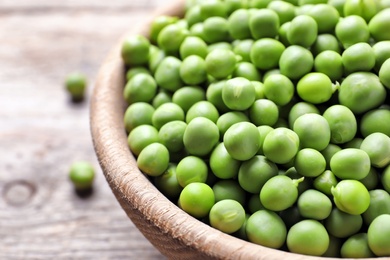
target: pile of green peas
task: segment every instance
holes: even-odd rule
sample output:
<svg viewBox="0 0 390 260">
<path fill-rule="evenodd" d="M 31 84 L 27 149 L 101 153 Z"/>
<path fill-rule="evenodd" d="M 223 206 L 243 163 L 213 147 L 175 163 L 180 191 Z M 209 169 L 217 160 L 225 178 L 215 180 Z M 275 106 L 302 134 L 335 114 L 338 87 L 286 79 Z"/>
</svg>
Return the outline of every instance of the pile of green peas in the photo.
<svg viewBox="0 0 390 260">
<path fill-rule="evenodd" d="M 137 159 L 138 167 L 163 194 L 187 213 L 221 231 L 263 246 L 305 255 L 352 258 L 390 256 L 390 29 L 390 0 L 193 0 L 187 1 L 184 17 L 157 16 L 151 24 L 149 38 L 139 35 L 130 36 L 123 41 L 121 52 L 127 71 L 123 95 L 128 105 L 124 118 L 129 148 Z"/>
</svg>

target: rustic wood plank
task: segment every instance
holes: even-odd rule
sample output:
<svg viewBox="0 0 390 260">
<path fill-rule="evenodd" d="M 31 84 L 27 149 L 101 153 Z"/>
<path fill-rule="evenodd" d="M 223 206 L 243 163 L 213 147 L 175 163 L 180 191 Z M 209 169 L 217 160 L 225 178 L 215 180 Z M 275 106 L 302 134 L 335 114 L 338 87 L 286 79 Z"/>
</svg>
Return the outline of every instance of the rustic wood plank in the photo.
<svg viewBox="0 0 390 260">
<path fill-rule="evenodd" d="M 91 94 L 99 66 L 112 46 L 122 34 L 141 21 L 164 1 L 137 1 L 70 0 L 59 3 L 49 0 L 30 1 L 20 0 L 0 0 L 0 182 L 0 259 L 160 259 L 164 258 L 142 235 L 129 220 L 115 199 L 102 174 L 93 151 L 89 128 L 89 97 L 81 104 L 71 103 L 63 85 L 64 78 L 69 72 L 78 71 L 85 73 L 89 80 L 88 94 Z M 94 164 L 97 174 L 93 192 L 89 197 L 81 198 L 77 196 L 68 178 L 67 172 L 71 163 L 77 160 L 87 160 Z M 34 10 L 45 10 L 45 12 L 34 12 Z M 111 10 L 102 12 L 105 7 Z"/>
</svg>

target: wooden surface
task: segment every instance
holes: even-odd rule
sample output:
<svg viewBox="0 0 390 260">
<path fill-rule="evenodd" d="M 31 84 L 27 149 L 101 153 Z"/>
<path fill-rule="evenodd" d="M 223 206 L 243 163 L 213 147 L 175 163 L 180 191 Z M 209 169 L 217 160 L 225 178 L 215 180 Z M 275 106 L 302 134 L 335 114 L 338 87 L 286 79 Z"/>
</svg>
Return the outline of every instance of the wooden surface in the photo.
<svg viewBox="0 0 390 260">
<path fill-rule="evenodd" d="M 33 1 L 23 0 L 0 0 L 0 259 L 164 259 L 158 251 L 145 239 L 128 218 L 115 199 L 99 168 L 93 149 L 89 128 L 89 97 L 81 104 L 73 104 L 64 90 L 63 82 L 66 75 L 74 70 L 85 73 L 89 80 L 88 92 L 91 93 L 99 67 L 111 47 L 123 33 L 145 18 L 154 9 L 170 1 L 117 0 L 113 1 L 95 0 L 70 0 L 66 1 L 42 0 Z M 71 163 L 78 160 L 86 160 L 94 163 L 97 173 L 93 193 L 88 197 L 78 197 L 68 179 L 68 170 Z"/>
</svg>

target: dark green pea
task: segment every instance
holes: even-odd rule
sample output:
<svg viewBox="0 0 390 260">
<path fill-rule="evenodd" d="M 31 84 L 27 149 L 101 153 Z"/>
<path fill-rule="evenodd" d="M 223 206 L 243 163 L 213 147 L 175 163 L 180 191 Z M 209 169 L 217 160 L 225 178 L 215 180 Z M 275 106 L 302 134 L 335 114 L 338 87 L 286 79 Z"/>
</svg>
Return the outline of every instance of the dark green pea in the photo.
<svg viewBox="0 0 390 260">
<path fill-rule="evenodd" d="M 170 153 L 174 152 L 173 153 L 181 151 L 184 147 L 183 139 L 184 133 L 185 130 L 187 125 L 185 122 L 181 121 L 172 121 L 163 125 L 158 132 L 158 138 L 161 143 L 166 146 Z"/>
<path fill-rule="evenodd" d="M 267 8 L 272 10 L 276 12 L 277 13 L 279 17 L 280 25 L 292 20 L 295 16 L 295 6 L 292 4 L 288 2 L 282 1 L 271 1 L 267 6 Z"/>
<path fill-rule="evenodd" d="M 343 258 L 371 258 L 375 257 L 374 253 L 371 250 L 368 244 L 368 238 L 367 233 L 359 233 L 354 235 L 353 235 L 346 240 L 343 244 L 340 251 Z"/>
<path fill-rule="evenodd" d="M 363 142 L 363 138 L 357 137 L 356 137 L 351 140 L 352 141 L 347 142 L 341 146 L 345 149 L 346 148 L 355 148 L 360 149 L 361 143 Z"/>
<path fill-rule="evenodd" d="M 242 57 L 242 61 L 250 62 L 251 61 L 250 57 L 250 53 L 254 40 L 252 39 L 244 39 L 246 40 L 241 40 L 234 46 L 233 50 L 235 54 L 240 56 Z"/>
<path fill-rule="evenodd" d="M 314 63 L 314 68 L 316 72 L 319 72 L 324 74 L 328 76 L 333 82 L 336 81 L 340 80 L 343 75 L 344 69 L 342 61 L 342 58 L 340 54 L 334 51 L 330 50 L 325 50 L 317 55 L 315 58 Z"/>
<path fill-rule="evenodd" d="M 229 16 L 228 21 L 228 30 L 231 36 L 235 39 L 246 39 L 251 38 L 251 33 L 249 25 L 250 19 L 250 13 L 248 10 L 244 9 L 239 9 L 237 10 L 236 10 Z"/>
<path fill-rule="evenodd" d="M 307 14 L 315 19 L 316 22 L 318 26 L 318 32 L 321 33 L 333 33 L 336 25 L 339 20 L 340 16 L 336 8 L 326 3 L 323 3 L 319 4 L 313 5 L 313 7 L 309 9 Z"/>
<path fill-rule="evenodd" d="M 381 177 L 381 181 L 382 185 L 387 192 L 390 193 L 390 165 L 386 167 L 383 171 Z"/>
<path fill-rule="evenodd" d="M 170 24 L 176 23 L 179 19 L 178 17 L 163 15 L 162 15 L 153 19 L 150 29 L 150 38 L 153 43 L 157 43 L 158 36 L 161 30 L 165 27 Z"/>
<path fill-rule="evenodd" d="M 206 19 L 203 23 L 203 31 L 205 40 L 209 43 L 213 43 L 227 41 L 229 40 L 229 31 L 228 29 L 229 25 L 227 19 L 220 17 L 211 17 Z"/>
<path fill-rule="evenodd" d="M 251 81 L 260 81 L 261 75 L 260 71 L 251 63 L 249 62 L 240 62 L 238 63 L 237 63 L 236 67 L 232 74 L 232 77 L 242 77 L 247 79 Z"/>
<path fill-rule="evenodd" d="M 227 10 L 226 6 L 223 1 L 217 0 L 213 0 L 211 1 L 205 1 L 201 2 L 200 6 L 201 10 L 200 10 L 203 20 L 207 19 L 207 18 L 216 16 L 219 17 L 226 17 L 227 15 Z"/>
<path fill-rule="evenodd" d="M 184 15 L 184 20 L 187 21 L 189 27 L 190 27 L 195 24 L 203 21 L 203 19 L 201 15 L 201 12 L 200 5 L 195 5 L 187 10 Z"/>
<path fill-rule="evenodd" d="M 205 41 L 204 32 L 204 26 L 202 21 L 191 26 L 190 31 L 190 36 L 194 36 L 199 38 Z"/>
<path fill-rule="evenodd" d="M 323 257 L 327 257 L 340 258 L 341 256 L 340 252 L 342 244 L 344 240 L 340 238 L 335 237 L 330 234 L 329 235 L 329 246 L 327 250 L 322 256 Z"/>
<path fill-rule="evenodd" d="M 222 92 L 224 85 L 225 87 L 226 80 L 221 80 L 223 81 L 219 81 L 211 83 L 208 87 L 206 91 L 206 99 L 210 102 L 221 112 L 229 112 L 230 110 L 225 104 L 223 101 L 222 96 Z"/>
<path fill-rule="evenodd" d="M 170 24 L 166 26 L 162 29 L 158 35 L 157 40 L 158 46 L 167 53 L 171 54 L 175 54 L 179 53 L 180 46 L 184 40 L 189 34 L 189 32 L 187 29 L 183 29 L 178 23 L 173 23 L 175 24 Z"/>
<path fill-rule="evenodd" d="M 123 42 L 121 48 L 121 56 L 125 64 L 133 66 L 134 65 L 142 65 L 147 64 L 149 57 L 149 52 L 150 44 L 149 40 L 145 37 L 141 35 L 134 35 L 127 37 Z"/>
<path fill-rule="evenodd" d="M 170 92 L 163 89 L 160 89 L 153 99 L 152 102 L 153 107 L 156 108 L 157 108 L 163 104 L 172 102 L 172 95 Z"/>
<path fill-rule="evenodd" d="M 153 75 L 156 71 L 158 66 L 161 62 L 166 56 L 165 52 L 159 48 L 151 44 L 149 53 L 150 52 L 148 64 L 148 68 Z"/>
<path fill-rule="evenodd" d="M 249 27 L 251 35 L 254 39 L 267 38 L 275 38 L 278 34 L 280 23 L 280 19 L 278 15 L 274 10 L 270 9 L 259 9 L 257 10 L 252 10 L 250 14 L 249 23 Z"/>
<path fill-rule="evenodd" d="M 319 34 L 317 37 L 316 41 L 314 43 L 311 47 L 312 53 L 316 56 L 322 52 L 327 51 L 333 51 L 339 54 L 340 54 L 341 50 L 340 49 L 340 44 L 337 39 L 333 34 Z"/>
<path fill-rule="evenodd" d="M 301 101 L 297 103 L 292 106 L 288 115 L 288 120 L 290 128 L 292 128 L 294 124 L 296 119 L 302 115 L 309 113 L 321 114 L 318 108 L 314 105 L 310 103 Z"/>
<path fill-rule="evenodd" d="M 274 130 L 274 128 L 270 126 L 266 125 L 262 125 L 257 127 L 259 131 L 260 135 L 260 147 L 257 153 L 259 155 L 264 155 L 263 149 L 263 145 L 265 137 L 273 130 Z"/>
<path fill-rule="evenodd" d="M 375 167 L 371 167 L 369 172 L 368 175 L 364 178 L 360 180 L 359 180 L 369 191 L 375 189 L 377 186 L 378 188 L 379 179 L 378 172 Z"/>
<path fill-rule="evenodd" d="M 288 229 L 289 229 L 294 225 L 303 219 L 301 215 L 297 206 L 292 206 L 280 212 L 279 211 L 279 216 L 281 217 L 285 224 L 287 228 Z"/>
<path fill-rule="evenodd" d="M 153 99 L 156 94 L 157 90 L 157 84 L 154 78 L 148 74 L 142 73 L 136 75 L 130 80 L 126 83 L 123 94 L 125 99 L 128 104 L 132 104 L 136 102 L 149 102 Z"/>
</svg>

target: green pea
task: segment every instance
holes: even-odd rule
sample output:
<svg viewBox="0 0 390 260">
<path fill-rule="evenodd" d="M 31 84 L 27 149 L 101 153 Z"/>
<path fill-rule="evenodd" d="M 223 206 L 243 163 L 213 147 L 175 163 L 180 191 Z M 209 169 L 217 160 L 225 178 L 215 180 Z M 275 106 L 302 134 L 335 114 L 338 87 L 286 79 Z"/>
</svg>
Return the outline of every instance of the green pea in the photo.
<svg viewBox="0 0 390 260">
<path fill-rule="evenodd" d="M 371 164 L 375 167 L 379 168 L 383 168 L 390 164 L 390 137 L 382 133 L 373 133 L 365 137 L 360 147 L 361 150 L 365 151 L 368 155 L 370 159 Z"/>
<path fill-rule="evenodd" d="M 259 210 L 250 216 L 247 221 L 246 228 L 246 232 L 249 240 L 253 243 L 272 248 L 281 248 L 286 240 L 286 236 L 287 232 L 286 227 L 282 219 L 274 212 L 267 210 Z"/>
<path fill-rule="evenodd" d="M 290 45 L 292 46 L 288 46 L 282 54 L 279 61 L 279 67 L 282 74 L 288 77 L 293 80 L 299 79 L 306 74 L 311 71 L 314 64 L 314 59 L 312 53 L 304 47 L 295 45 Z"/>
<path fill-rule="evenodd" d="M 219 118 L 219 113 L 217 109 L 211 102 L 203 100 L 201 100 L 192 105 L 188 110 L 186 116 L 186 121 L 187 123 L 191 122 L 194 118 L 199 117 L 204 117 L 209 119 L 213 122 L 216 123 Z"/>
<path fill-rule="evenodd" d="M 264 81 L 264 93 L 267 98 L 268 99 L 274 102 L 276 105 L 283 106 L 287 104 L 292 100 L 295 90 L 294 84 L 292 82 L 287 76 L 280 74 L 276 74 L 272 75 L 269 75 Z"/>
<path fill-rule="evenodd" d="M 281 217 L 285 224 L 288 230 L 294 225 L 303 219 L 299 212 L 299 210 L 297 206 L 292 206 L 280 212 L 279 211 L 279 216 Z"/>
<path fill-rule="evenodd" d="M 361 214 L 366 211 L 369 206 L 370 202 L 370 196 L 368 191 L 364 185 L 360 182 L 355 180 L 341 180 L 336 186 L 331 189 L 332 195 L 337 208 L 345 212 L 353 215 L 357 215 Z"/>
<path fill-rule="evenodd" d="M 266 99 L 257 99 L 254 103 L 249 109 L 249 116 L 252 122 L 257 126 L 263 125 L 267 125 L 271 126 L 275 124 L 277 122 L 279 115 L 279 111 L 277 106 L 273 101 Z"/>
<path fill-rule="evenodd" d="M 172 102 L 172 94 L 169 92 L 163 89 L 159 89 L 158 93 L 155 95 L 152 101 L 152 104 L 154 108 L 157 108 L 163 104 Z"/>
<path fill-rule="evenodd" d="M 221 179 L 228 179 L 237 177 L 239 169 L 241 162 L 233 158 L 228 152 L 225 147 L 224 143 L 219 143 L 213 150 L 210 156 L 209 164 L 212 171 L 215 176 Z"/>
<path fill-rule="evenodd" d="M 312 148 L 321 151 L 326 148 L 329 144 L 331 135 L 331 132 L 328 121 L 322 116 L 314 113 L 308 113 L 302 115 L 295 120 L 293 127 L 294 132 L 296 133 L 299 138 L 301 147 L 304 148 Z"/>
<path fill-rule="evenodd" d="M 280 24 L 280 20 L 278 14 L 274 10 L 270 9 L 259 9 L 253 10 L 250 14 L 249 23 L 249 27 L 251 35 L 253 39 L 270 38 L 275 38 L 278 34 Z M 259 28 L 263 28 L 260 31 Z M 249 38 L 251 37 L 246 37 Z"/>
<path fill-rule="evenodd" d="M 227 80 L 223 80 L 215 82 L 214 82 L 209 85 L 206 91 L 206 99 L 214 105 L 219 111 L 224 112 L 229 112 L 230 110 L 225 104 L 222 98 L 222 91 L 225 85 L 226 81 Z"/>
<path fill-rule="evenodd" d="M 370 204 L 367 210 L 362 214 L 364 222 L 369 226 L 375 218 L 383 214 L 390 214 L 390 196 L 388 192 L 382 189 L 377 189 L 369 191 L 370 197 Z"/>
<path fill-rule="evenodd" d="M 156 177 L 155 176 L 154 182 L 157 188 L 166 196 L 171 199 L 177 199 L 179 196 L 183 188 L 179 185 L 176 175 L 176 169 L 177 165 L 172 163 L 170 163 L 167 169 L 163 174 Z"/>
<path fill-rule="evenodd" d="M 222 50 L 224 50 L 233 51 L 233 47 L 231 43 L 229 42 L 214 42 L 216 43 L 212 43 L 207 46 L 208 53 L 212 52 L 212 51 L 217 49 Z M 238 57 L 236 57 L 236 60 L 239 61 Z"/>
<path fill-rule="evenodd" d="M 127 69 L 126 76 L 126 80 L 128 81 L 132 79 L 135 75 L 143 73 L 151 75 L 151 74 L 150 70 L 144 67 L 140 66 L 133 66 L 135 67 L 131 67 L 128 71 Z"/>
<path fill-rule="evenodd" d="M 360 131 L 364 138 L 365 137 L 373 133 L 378 132 L 385 134 L 390 137 L 390 124 L 386 123 L 390 121 L 390 109 L 380 108 L 376 109 L 374 109 L 367 112 L 363 114 L 363 115 L 360 122 Z"/>
<path fill-rule="evenodd" d="M 245 221 L 245 211 L 242 205 L 238 202 L 234 200 L 230 199 L 226 199 L 221 201 L 216 202 L 211 209 L 209 215 L 210 225 L 215 228 L 225 233 L 231 234 L 239 230 Z"/>
<path fill-rule="evenodd" d="M 248 2 L 248 7 L 252 8 L 263 9 L 261 8 L 266 8 L 271 1 L 272 3 L 272 0 L 253 0 Z"/>
<path fill-rule="evenodd" d="M 278 174 L 278 168 L 275 163 L 272 162 L 265 157 L 260 155 L 257 155 L 246 161 L 242 162 L 241 166 L 240 166 L 238 174 L 238 182 L 243 189 L 248 192 L 256 194 L 259 193 L 262 188 L 267 181 Z"/>
<path fill-rule="evenodd" d="M 380 72 L 379 71 L 382 65 L 386 60 L 390 58 L 390 41 L 378 41 L 380 42 L 376 42 L 372 47 L 372 48 L 374 52 L 376 61 L 375 62 L 375 67 L 374 67 L 376 72 Z"/>
<path fill-rule="evenodd" d="M 280 25 L 292 20 L 295 16 L 295 6 L 292 4 L 288 2 L 282 1 L 271 1 L 267 6 L 267 8 L 272 10 L 276 12 L 277 13 L 279 17 Z"/>
<path fill-rule="evenodd" d="M 174 92 L 183 86 L 183 82 L 180 75 L 180 69 L 182 62 L 182 61 L 175 57 L 171 56 L 166 56 L 161 62 L 158 66 L 157 68 L 154 76 L 158 86 L 166 90 Z"/>
<path fill-rule="evenodd" d="M 299 15 L 294 18 L 291 22 L 291 24 L 287 33 L 287 39 L 291 45 L 297 45 L 302 46 L 307 48 L 314 44 L 317 37 L 318 31 L 318 26 L 316 20 L 310 16 L 306 15 Z"/>
<path fill-rule="evenodd" d="M 207 44 L 199 37 L 193 36 L 189 36 L 185 38 L 180 47 L 180 56 L 183 60 L 189 56 L 194 55 L 196 55 L 204 59 L 207 55 L 208 51 L 207 50 Z"/>
<path fill-rule="evenodd" d="M 267 181 L 265 183 L 261 189 L 260 194 L 260 200 L 263 206 L 269 210 L 278 211 L 284 210 L 290 207 L 297 201 L 298 195 L 298 191 L 297 187 L 301 181 L 302 182 L 304 178 L 294 180 L 284 175 L 279 175 L 272 177 Z M 283 186 L 283 189 L 279 188 Z"/>
<path fill-rule="evenodd" d="M 338 182 L 334 174 L 329 170 L 325 170 L 325 171 L 314 179 L 313 184 L 314 188 L 329 196 L 331 196 L 332 195 L 331 190 L 332 187 L 336 186 Z"/>
<path fill-rule="evenodd" d="M 168 167 L 170 158 L 168 149 L 163 145 L 159 143 L 152 143 L 145 147 L 140 153 L 137 159 L 137 165 L 140 170 L 146 174 L 150 176 L 158 176 L 164 173 Z"/>
<path fill-rule="evenodd" d="M 338 208 L 334 207 L 329 217 L 325 219 L 324 224 L 328 232 L 332 235 L 338 238 L 346 238 L 354 234 L 358 233 L 361 228 L 363 224 L 363 219 L 361 215 L 355 215 L 349 214 L 338 209 Z"/>
<path fill-rule="evenodd" d="M 149 52 L 150 44 L 149 40 L 145 37 L 141 35 L 131 35 L 126 38 L 122 43 L 121 50 L 121 56 L 125 64 L 128 65 L 132 66 L 137 65 L 143 65 L 147 63 L 149 58 Z"/>
<path fill-rule="evenodd" d="M 390 34 L 387 28 L 388 23 L 389 24 L 390 11 L 387 7 L 386 9 L 382 10 L 374 15 L 370 21 L 368 25 L 368 28 L 371 35 L 374 39 L 376 42 L 381 41 L 390 40 Z"/>
<path fill-rule="evenodd" d="M 381 177 L 381 183 L 383 187 L 386 191 L 390 193 L 390 166 L 387 166 L 383 171 Z"/>
<path fill-rule="evenodd" d="M 374 253 L 371 250 L 368 244 L 368 238 L 367 233 L 359 233 L 354 235 L 353 235 L 346 240 L 343 244 L 340 251 L 343 258 L 370 258 L 375 257 Z"/>
<path fill-rule="evenodd" d="M 345 16 L 354 15 L 358 15 L 362 17 L 367 21 L 365 22 L 369 22 L 374 15 L 379 11 L 377 5 L 378 4 L 374 1 L 370 1 L 364 0 L 360 1 L 350 0 L 346 0 L 343 11 Z"/>
<path fill-rule="evenodd" d="M 248 10 L 244 9 L 240 9 L 236 10 L 229 16 L 228 21 L 228 30 L 233 39 L 246 39 L 251 38 L 251 33 L 249 25 L 250 19 L 250 14 Z"/>
<path fill-rule="evenodd" d="M 236 67 L 232 74 L 232 76 L 233 78 L 238 77 L 242 77 L 247 79 L 251 81 L 260 81 L 261 75 L 260 71 L 251 63 L 249 62 L 240 62 L 238 63 L 237 63 Z"/>
<path fill-rule="evenodd" d="M 244 206 L 246 202 L 246 193 L 235 180 L 220 180 L 215 183 L 212 188 L 214 192 L 216 202 L 228 199 L 234 200 L 238 202 L 242 205 Z"/>
<path fill-rule="evenodd" d="M 346 1 L 347 0 L 328 0 L 328 4 L 336 8 L 339 13 L 340 17 L 344 17 L 344 13 L 343 11 L 344 5 Z"/>
<path fill-rule="evenodd" d="M 288 163 L 283 165 L 283 169 L 284 168 L 288 169 L 284 171 L 279 171 L 279 175 L 284 175 L 292 179 L 294 179 L 299 180 L 298 191 L 298 196 L 308 189 L 312 188 L 312 182 L 311 178 L 305 178 L 303 175 L 299 174 L 295 167 L 293 165 L 294 160 L 290 160 L 292 161 Z"/>
<path fill-rule="evenodd" d="M 340 44 L 337 38 L 333 34 L 329 34 L 325 33 L 326 34 L 320 34 L 318 35 L 316 40 L 312 46 L 311 47 L 312 53 L 316 56 L 322 52 L 328 50 L 333 51 L 339 54 L 340 54 L 341 50 L 340 49 Z"/>
<path fill-rule="evenodd" d="M 150 102 L 156 94 L 157 90 L 157 84 L 154 78 L 150 75 L 143 73 L 141 74 L 135 75 L 132 79 L 128 81 L 124 89 L 123 95 L 127 103 L 130 104 L 137 102 Z"/>
<path fill-rule="evenodd" d="M 193 155 L 202 156 L 209 154 L 217 143 L 219 139 L 219 130 L 215 123 L 209 119 L 204 117 L 196 117 L 189 122 L 183 136 L 184 145 L 188 152 Z"/>
<path fill-rule="evenodd" d="M 256 126 L 249 122 L 240 122 L 235 124 L 228 128 L 223 137 L 224 144 L 226 149 L 231 156 L 233 158 L 237 160 L 244 161 L 249 159 L 253 157 L 257 152 L 259 148 L 260 144 L 260 135 L 258 130 Z"/>
<path fill-rule="evenodd" d="M 154 127 L 159 130 L 163 125 L 171 121 L 177 120 L 182 121 L 184 121 L 184 111 L 177 105 L 173 103 L 165 103 L 158 107 L 153 114 L 152 118 L 152 122 Z"/>
<path fill-rule="evenodd" d="M 320 53 L 315 57 L 314 64 L 314 68 L 316 72 L 319 72 L 324 74 L 328 76 L 331 81 L 337 81 L 341 79 L 343 75 L 344 71 L 344 69 L 342 61 L 342 56 L 338 53 L 334 51 L 330 50 L 325 50 Z"/>
<path fill-rule="evenodd" d="M 287 242 L 287 246 L 290 252 L 295 253 L 307 255 L 320 256 L 325 253 L 328 248 L 329 244 L 329 236 L 327 231 L 321 223 L 316 220 L 307 219 L 299 222 L 292 226 L 288 232 L 286 242 Z"/>
<path fill-rule="evenodd" d="M 150 38 L 153 43 L 157 43 L 158 36 L 162 29 L 168 25 L 171 24 L 175 23 L 180 19 L 177 17 L 164 15 L 160 15 L 153 19 L 153 20 L 150 27 Z"/>
<path fill-rule="evenodd" d="M 333 33 L 336 25 L 339 20 L 340 16 L 336 8 L 326 3 L 320 3 L 322 4 L 317 4 L 308 10 L 308 15 L 314 18 L 318 26 L 318 33 Z"/>
<path fill-rule="evenodd" d="M 67 76 L 65 80 L 65 87 L 69 94 L 70 94 L 73 101 L 80 101 L 84 99 L 85 93 L 87 86 L 87 81 L 86 76 L 80 73 L 72 73 L 68 75 Z"/>
<path fill-rule="evenodd" d="M 172 153 L 181 151 L 184 147 L 183 138 L 184 132 L 186 128 L 187 124 L 185 122 L 181 121 L 172 121 L 163 125 L 158 132 L 158 139 L 162 144 L 166 146 L 168 150 Z"/>
<path fill-rule="evenodd" d="M 358 180 L 362 179 L 367 176 L 370 170 L 370 159 L 368 154 L 363 150 L 358 149 L 354 148 L 347 148 L 337 152 L 333 155 L 330 161 L 330 167 L 332 171 L 338 178 L 345 179 L 349 179 Z"/>
<path fill-rule="evenodd" d="M 180 194 L 179 201 L 180 206 L 184 211 L 193 216 L 197 218 L 201 218 L 208 215 L 212 207 L 215 203 L 215 199 L 213 191 L 211 187 L 204 183 L 191 183 L 184 187 Z"/>
<path fill-rule="evenodd" d="M 207 79 L 206 67 L 204 59 L 196 55 L 190 55 L 183 60 L 180 66 L 180 76 L 184 83 L 191 85 L 197 85 L 202 83 L 206 81 Z"/>
<path fill-rule="evenodd" d="M 269 70 L 277 67 L 282 54 L 285 50 L 285 46 L 277 40 L 270 38 L 264 38 L 258 40 L 254 42 L 250 51 L 250 58 L 252 63 L 258 68 L 264 70 Z"/>
<path fill-rule="evenodd" d="M 223 101 L 227 107 L 233 110 L 245 110 L 249 108 L 254 103 L 255 99 L 255 89 L 251 82 L 247 79 L 242 77 L 238 77 L 227 80 L 222 90 L 222 97 Z"/>
<path fill-rule="evenodd" d="M 341 257 L 341 252 L 340 254 L 342 244 L 344 241 L 343 239 L 335 237 L 330 234 L 329 235 L 329 246 L 327 250 L 322 256 L 322 257 L 326 257 L 339 258 Z"/>
<path fill-rule="evenodd" d="M 236 59 L 235 55 L 231 50 L 221 49 L 216 49 L 212 51 L 207 55 L 205 60 L 206 64 L 206 70 L 208 74 L 217 79 L 223 79 L 229 76 L 234 71 L 236 63 Z"/>
<path fill-rule="evenodd" d="M 179 53 L 180 47 L 185 38 L 189 35 L 189 31 L 185 29 L 184 29 L 177 23 L 173 23 L 175 24 L 170 24 L 164 27 L 159 33 L 157 39 L 158 46 L 167 53 L 171 54 L 175 54 Z"/>
<path fill-rule="evenodd" d="M 294 158 L 298 151 L 300 141 L 298 135 L 293 131 L 287 128 L 281 127 L 275 129 L 268 133 L 264 140 L 263 145 L 263 152 L 266 157 L 272 161 L 279 164 L 283 164 L 288 162 Z"/>
<path fill-rule="evenodd" d="M 208 174 L 208 168 L 206 163 L 200 158 L 196 156 L 186 156 L 177 164 L 176 171 L 176 177 L 178 182 L 181 187 L 186 187 L 188 184 L 197 182 L 204 183 L 206 182 Z"/>
<path fill-rule="evenodd" d="M 368 239 L 368 243 L 370 248 L 376 256 L 390 256 L 390 248 L 388 247 L 390 234 L 390 214 L 383 214 L 374 219 L 370 225 L 367 232 Z"/>
<path fill-rule="evenodd" d="M 290 110 L 288 116 L 288 120 L 290 128 L 293 128 L 294 123 L 296 119 L 302 115 L 309 113 L 321 114 L 318 108 L 314 105 L 310 103 L 301 101 L 293 105 Z"/>
<path fill-rule="evenodd" d="M 367 176 L 364 178 L 360 180 L 359 180 L 369 191 L 374 189 L 378 186 L 379 180 L 378 172 L 375 167 L 371 167 L 369 172 Z"/>
<path fill-rule="evenodd" d="M 195 5 L 190 8 L 187 9 L 184 15 L 184 20 L 187 21 L 189 27 L 190 27 L 195 24 L 203 21 L 203 19 L 201 15 L 201 10 L 200 5 Z"/>
<path fill-rule="evenodd" d="M 229 40 L 229 32 L 228 27 L 229 25 L 227 19 L 220 17 L 208 17 L 203 23 L 204 29 L 204 37 L 207 43 L 214 43 L 218 42 L 227 41 Z"/>
<path fill-rule="evenodd" d="M 75 186 L 76 190 L 86 190 L 91 189 L 95 176 L 95 171 L 92 165 L 88 162 L 82 161 L 77 161 L 79 162 L 74 162 L 71 166 L 69 172 L 69 177 L 74 186 Z"/>
<path fill-rule="evenodd" d="M 352 45 L 345 49 L 342 55 L 342 61 L 345 71 L 349 73 L 359 71 L 370 71 L 374 67 L 375 63 L 375 54 L 373 50 L 369 44 L 365 42 L 361 42 Z"/>
<path fill-rule="evenodd" d="M 234 46 L 233 51 L 236 55 L 239 55 L 242 59 L 242 61 L 251 62 L 250 55 L 250 54 L 254 41 L 253 39 L 243 39 L 245 40 L 241 40 Z"/>
<path fill-rule="evenodd" d="M 343 18 L 339 19 L 338 23 L 336 24 L 335 31 L 336 36 L 341 43 L 344 48 L 347 48 L 352 45 L 361 42 L 368 42 L 370 35 L 369 28 L 366 22 L 362 17 L 355 15 L 351 15 Z"/>
<path fill-rule="evenodd" d="M 247 203 L 247 205 L 249 212 L 253 214 L 259 210 L 265 210 L 264 206 L 261 203 L 260 199 L 259 194 L 251 194 Z"/>
<path fill-rule="evenodd" d="M 313 72 L 307 74 L 301 78 L 298 82 L 297 87 L 297 92 L 300 98 L 307 102 L 313 103 L 314 104 L 318 104 L 323 103 L 327 101 L 331 98 L 334 91 L 333 85 L 329 77 L 322 73 L 317 72 Z"/>
<path fill-rule="evenodd" d="M 279 42 L 283 44 L 286 47 L 290 45 L 290 44 L 287 38 L 287 31 L 289 30 L 291 23 L 292 22 L 287 22 L 283 24 L 279 27 L 278 34 L 278 38 Z"/>
<path fill-rule="evenodd" d="M 344 149 L 347 148 L 355 148 L 360 149 L 361 144 L 363 140 L 363 138 L 357 137 L 354 138 L 350 141 L 343 144 L 342 146 Z"/>
<path fill-rule="evenodd" d="M 129 133 L 137 126 L 145 124 L 152 125 L 152 117 L 155 111 L 154 107 L 151 105 L 145 102 L 138 102 L 130 105 L 128 107 L 125 112 L 124 117 L 124 122 L 126 131 Z"/>
<path fill-rule="evenodd" d="M 190 31 L 189 37 L 190 36 L 192 36 L 197 37 L 201 39 L 205 42 L 204 31 L 204 26 L 202 21 L 191 26 Z M 179 50 L 180 52 L 180 49 Z"/>
<path fill-rule="evenodd" d="M 221 17 L 226 17 L 227 15 L 227 10 L 226 6 L 222 1 L 218 0 L 214 0 L 210 1 L 203 1 L 200 5 L 201 10 L 200 10 L 203 20 L 204 20 L 210 17 L 216 16 Z"/>
<path fill-rule="evenodd" d="M 330 199 L 326 195 L 319 191 L 312 189 L 308 189 L 301 194 L 298 199 L 297 204 L 300 213 L 302 217 L 307 218 L 318 220 L 322 220 L 327 218 L 330 214 L 332 209 L 332 203 Z"/>
<path fill-rule="evenodd" d="M 300 150 L 299 150 L 296 155 L 294 161 L 294 166 L 298 172 L 300 174 L 306 177 L 316 177 L 323 173 L 325 171 L 326 165 L 326 161 L 323 155 L 318 151 L 314 149 L 310 148 L 304 148 Z"/>
<path fill-rule="evenodd" d="M 324 111 L 323 116 L 328 122 L 330 127 L 331 133 L 331 143 L 338 144 L 345 143 L 352 140 L 355 136 L 357 132 L 357 121 L 352 111 L 348 108 L 344 106 L 340 105 L 334 105 L 329 107 Z"/>
<path fill-rule="evenodd" d="M 156 46 L 152 45 L 150 47 L 149 54 L 150 52 L 149 56 L 148 67 L 151 74 L 153 74 L 156 72 L 157 68 L 163 59 L 167 56 L 165 52 Z"/>
<path fill-rule="evenodd" d="M 249 118 L 248 117 L 244 112 L 236 111 L 231 111 L 223 114 L 218 118 L 216 123 L 218 127 L 220 132 L 220 136 L 224 136 L 224 135 L 228 128 L 232 126 L 233 124 L 241 122 L 249 122 Z"/>
<path fill-rule="evenodd" d="M 383 62 L 383 63 L 381 67 L 380 68 L 379 73 L 378 75 L 381 82 L 387 89 L 390 89 L 390 79 L 389 75 L 390 71 L 390 58 Z"/>
<path fill-rule="evenodd" d="M 150 125 L 142 125 L 135 127 L 130 133 L 127 140 L 130 149 L 134 155 L 138 156 L 139 154 L 142 150 L 144 148 L 148 145 L 155 142 L 158 142 L 159 140 L 158 132 L 156 128 Z"/>
<path fill-rule="evenodd" d="M 178 105 L 182 108 L 185 113 L 189 110 L 191 106 L 200 101 L 202 101 L 206 99 L 206 94 L 204 89 L 198 86 L 185 86 L 175 91 L 172 97 L 172 102 Z"/>
</svg>

